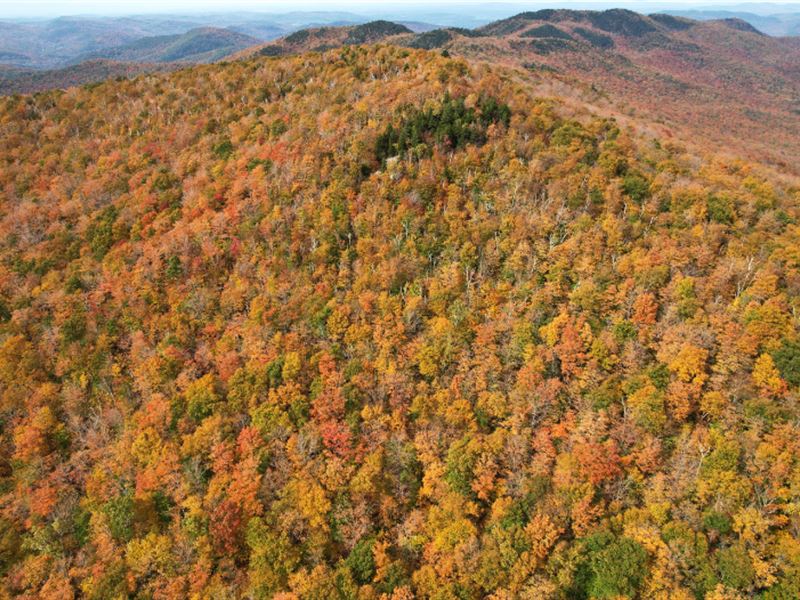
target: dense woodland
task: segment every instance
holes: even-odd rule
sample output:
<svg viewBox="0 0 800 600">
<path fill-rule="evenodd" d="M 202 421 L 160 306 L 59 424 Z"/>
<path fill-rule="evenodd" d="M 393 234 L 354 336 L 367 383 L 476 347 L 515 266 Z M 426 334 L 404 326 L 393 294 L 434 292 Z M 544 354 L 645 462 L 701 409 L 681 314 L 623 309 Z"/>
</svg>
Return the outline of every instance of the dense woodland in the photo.
<svg viewBox="0 0 800 600">
<path fill-rule="evenodd" d="M 263 57 L 0 101 L 0 597 L 117 599 L 248 598 L 313 599 L 630 598 L 783 600 L 800 597 L 800 335 L 800 183 L 757 165 L 718 156 L 696 139 L 683 144 L 645 136 L 614 121 L 536 94 L 526 71 L 476 65 L 425 51 L 373 45 L 281 59 Z"/>
</svg>

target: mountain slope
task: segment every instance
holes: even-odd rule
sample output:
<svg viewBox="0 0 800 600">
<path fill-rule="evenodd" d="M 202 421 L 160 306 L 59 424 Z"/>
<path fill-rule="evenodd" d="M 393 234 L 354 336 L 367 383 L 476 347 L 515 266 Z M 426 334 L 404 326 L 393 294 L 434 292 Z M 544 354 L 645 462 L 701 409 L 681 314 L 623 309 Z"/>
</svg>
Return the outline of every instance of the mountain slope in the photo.
<svg viewBox="0 0 800 600">
<path fill-rule="evenodd" d="M 364 17 L 348 12 L 300 11 L 285 13 L 245 12 L 229 10 L 224 12 L 208 13 L 193 11 L 188 14 L 157 14 L 116 17 L 73 16 L 46 20 L 23 20 L 5 19 L 0 14 L 0 62 L 16 67 L 43 70 L 62 68 L 87 55 L 124 60 L 130 59 L 99 54 L 109 49 L 132 44 L 144 38 L 181 35 L 198 28 L 224 29 L 253 37 L 262 42 L 280 37 L 302 28 L 327 25 L 345 25 L 364 21 Z M 412 24 L 412 29 L 429 27 L 420 23 Z"/>
<path fill-rule="evenodd" d="M 189 19 L 165 16 L 161 17 L 102 17 L 62 17 L 45 21 L 0 21 L 0 53 L 17 53 L 17 57 L 0 58 L 4 62 L 16 66 L 43 70 L 61 68 L 74 61 L 77 56 L 91 53 L 105 48 L 123 45 L 148 36 L 181 34 L 198 25 Z"/>
<path fill-rule="evenodd" d="M 284 38 L 228 55 L 237 47 L 247 43 L 247 38 L 228 40 L 233 34 L 199 30 L 177 42 L 171 38 L 153 38 L 104 54 L 122 60 L 205 62 L 225 57 L 232 60 L 258 53 L 273 56 L 323 50 L 344 45 L 382 42 L 427 49 L 438 49 L 477 60 L 513 65 L 551 74 L 550 81 L 561 93 L 592 97 L 597 109 L 627 119 L 642 115 L 648 122 L 657 124 L 663 134 L 715 145 L 742 157 L 769 162 L 784 170 L 798 171 L 796 156 L 800 155 L 800 42 L 798 38 L 772 38 L 760 34 L 745 22 L 734 19 L 703 22 L 662 14 L 647 16 L 624 10 L 601 11 L 545 10 L 525 13 L 473 30 L 450 28 L 415 34 L 405 26 L 383 21 L 356 26 L 315 28 L 298 31 Z M 92 77 L 60 77 L 60 72 L 20 77 L 19 73 L 6 77 L 2 89 L 19 92 L 43 89 L 45 83 L 57 88 L 79 81 L 92 81 Z M 90 65 L 82 71 L 99 75 L 103 72 Z M 26 87 L 27 80 L 38 83 Z"/>
<path fill-rule="evenodd" d="M 121 46 L 113 47 L 79 56 L 74 64 L 61 68 L 38 70 L 0 65 L 0 94 L 28 93 L 98 82 L 111 78 L 174 70 L 188 64 L 212 62 L 223 59 L 241 50 L 259 44 L 259 39 L 225 29 L 205 28 L 196 28 L 184 34 L 176 35 L 145 37 Z"/>
<path fill-rule="evenodd" d="M 429 49 L 438 48 L 473 59 L 519 66 L 556 73 L 565 84 L 592 89 L 601 108 L 629 115 L 642 114 L 649 121 L 664 123 L 678 138 L 707 140 L 755 160 L 768 160 L 783 169 L 798 170 L 796 158 L 800 153 L 800 38 L 769 38 L 739 19 L 702 22 L 668 15 L 648 16 L 621 9 L 601 11 L 547 10 L 519 14 L 475 30 L 441 29 L 420 34 L 400 33 L 382 36 L 384 42 Z M 261 53 L 275 55 L 334 47 L 345 43 L 346 29 L 326 29 L 298 33 L 260 48 Z"/>
<path fill-rule="evenodd" d="M 791 13 L 760 15 L 742 11 L 722 10 L 674 10 L 665 11 L 671 14 L 701 20 L 713 20 L 735 18 L 743 20 L 764 33 L 775 37 L 786 36 L 800 36 L 800 13 Z"/>
<path fill-rule="evenodd" d="M 267 56 L 276 56 L 313 51 L 320 51 L 331 48 L 346 45 L 368 44 L 384 41 L 401 41 L 414 32 L 406 26 L 386 21 L 378 20 L 354 26 L 338 27 L 326 27 L 302 29 L 280 39 L 248 50 L 240 53 L 238 57 L 244 57 L 257 53 Z"/>
<path fill-rule="evenodd" d="M 176 62 L 199 63 L 216 61 L 243 49 L 258 44 L 259 40 L 253 37 L 225 29 L 213 28 L 195 28 L 184 34 L 179 35 L 146 37 L 122 46 L 108 48 L 77 58 L 78 62 L 93 59 L 105 59 L 128 62 L 146 62 L 153 63 Z"/>
<path fill-rule="evenodd" d="M 494 36 L 495 52 L 517 63 L 529 61 L 534 65 L 546 65 L 596 87 L 653 119 L 661 119 L 681 128 L 681 138 L 699 134 L 721 145 L 730 145 L 738 151 L 762 158 L 768 157 L 789 167 L 800 150 L 800 114 L 797 102 L 800 92 L 800 40 L 770 38 L 760 34 L 742 20 L 699 22 L 655 16 L 651 17 L 619 10 L 594 13 L 587 11 L 543 11 L 528 13 L 483 28 L 483 32 Z M 561 28 L 572 40 L 541 37 L 527 38 L 526 34 L 545 24 Z M 472 54 L 473 41 L 462 40 L 463 52 Z"/>
<path fill-rule="evenodd" d="M 109 79 L 124 77 L 132 77 L 147 73 L 155 73 L 178 69 L 181 65 L 174 64 L 157 64 L 138 62 L 132 63 L 95 59 L 60 69 L 42 70 L 34 70 L 11 68 L 0 66 L 0 95 L 19 94 L 26 94 L 87 84 L 97 83 Z"/>
<path fill-rule="evenodd" d="M 632 127 L 587 109 L 579 97 L 559 98 L 553 74 L 443 57 L 440 53 L 386 46 L 350 46 L 326 52 L 198 66 L 165 75 L 0 100 L 0 537 L 0 591 L 20 598 L 677 598 L 798 597 L 800 576 L 797 497 L 800 469 L 800 330 L 800 181 L 765 167 L 716 155 L 711 144 L 699 155 L 632 118 Z"/>
</svg>

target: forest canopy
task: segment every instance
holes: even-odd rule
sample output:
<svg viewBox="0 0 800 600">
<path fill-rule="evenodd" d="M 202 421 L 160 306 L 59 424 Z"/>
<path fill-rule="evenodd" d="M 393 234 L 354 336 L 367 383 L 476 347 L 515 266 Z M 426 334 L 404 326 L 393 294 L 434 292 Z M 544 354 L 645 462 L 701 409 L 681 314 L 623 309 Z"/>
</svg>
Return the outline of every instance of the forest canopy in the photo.
<svg viewBox="0 0 800 600">
<path fill-rule="evenodd" d="M 800 597 L 800 462 L 798 294 L 800 290 L 800 185 L 760 165 L 714 154 L 696 140 L 681 144 L 543 93 L 531 72 L 476 64 L 421 50 L 354 46 L 289 58 L 260 57 L 58 92 L 0 98 L 0 587 L 3 596 L 55 598 L 562 598 L 779 599 Z"/>
<path fill-rule="evenodd" d="M 460 149 L 469 144 L 481 145 L 486 142 L 487 128 L 491 125 L 501 124 L 507 128 L 511 116 L 509 107 L 490 97 L 480 97 L 475 107 L 467 108 L 463 98 L 451 98 L 447 93 L 438 106 L 424 109 L 410 107 L 405 110 L 400 122 L 396 127 L 391 122 L 376 141 L 376 158 L 383 164 L 388 157 L 404 155 L 409 149 L 419 155 L 423 154 L 430 155 L 433 144 L 444 145 L 446 149 Z"/>
</svg>

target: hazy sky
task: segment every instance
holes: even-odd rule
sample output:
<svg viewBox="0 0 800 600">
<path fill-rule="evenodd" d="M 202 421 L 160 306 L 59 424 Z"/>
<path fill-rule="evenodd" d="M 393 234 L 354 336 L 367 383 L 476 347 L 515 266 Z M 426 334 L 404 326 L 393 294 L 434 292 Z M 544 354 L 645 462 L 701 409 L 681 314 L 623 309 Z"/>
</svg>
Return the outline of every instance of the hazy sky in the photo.
<svg viewBox="0 0 800 600">
<path fill-rule="evenodd" d="M 405 10 L 421 9 L 430 11 L 440 7 L 444 9 L 463 8 L 470 5 L 485 9 L 494 8 L 501 9 L 502 5 L 524 8 L 538 8 L 564 6 L 570 7 L 601 8 L 619 6 L 646 11 L 656 8 L 686 8 L 716 5 L 734 6 L 741 3 L 734 0 L 686 0 L 637 2 L 633 1 L 607 2 L 578 2 L 569 0 L 558 2 L 534 2 L 519 0 L 506 0 L 502 2 L 480 2 L 473 0 L 433 0 L 429 2 L 413 1 L 409 2 L 370 0 L 298 0 L 293 2 L 284 0 L 118 0 L 0 0 L 0 18 L 9 18 L 29 16 L 50 16 L 84 14 L 105 14 L 109 15 L 178 12 L 253 10 L 264 12 L 286 12 L 296 10 L 339 10 L 365 13 L 383 12 L 394 8 Z M 793 4 L 798 8 L 797 0 L 774 0 L 768 3 L 750 3 L 749 8 L 759 4 L 764 12 L 774 12 L 767 9 L 768 5 L 784 5 Z M 775 6 L 776 13 L 781 7 Z"/>
</svg>

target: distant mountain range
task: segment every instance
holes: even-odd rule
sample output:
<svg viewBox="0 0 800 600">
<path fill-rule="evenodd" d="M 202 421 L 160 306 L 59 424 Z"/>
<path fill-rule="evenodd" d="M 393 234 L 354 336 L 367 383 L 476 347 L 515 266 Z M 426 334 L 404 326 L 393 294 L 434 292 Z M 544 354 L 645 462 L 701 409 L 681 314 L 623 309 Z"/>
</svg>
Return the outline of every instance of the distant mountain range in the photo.
<svg viewBox="0 0 800 600">
<path fill-rule="evenodd" d="M 152 36 L 80 55 L 66 66 L 53 69 L 36 69 L 0 64 L 0 93 L 24 93 L 83 84 L 118 77 L 129 77 L 143 73 L 174 70 L 186 65 L 213 62 L 259 43 L 259 39 L 229 30 L 216 28 L 197 28 L 183 34 Z"/>
<path fill-rule="evenodd" d="M 286 36 L 298 30 L 321 27 L 357 25 L 380 19 L 402 24 L 418 33 L 442 27 L 478 28 L 496 20 L 505 12 L 512 15 L 513 6 L 503 4 L 494 4 L 463 11 L 419 7 L 410 9 L 375 6 L 369 10 L 369 16 L 345 11 L 298 11 L 281 14 L 275 13 L 233 12 L 219 14 L 163 15 L 147 15 L 116 17 L 67 16 L 50 19 L 0 19 L 0 64 L 25 69 L 56 69 L 72 65 L 87 58 L 115 58 L 118 54 L 135 56 L 151 47 L 158 47 L 171 42 L 165 39 L 147 39 L 188 34 L 193 30 L 210 28 L 221 29 L 251 37 L 263 42 Z M 755 7 L 744 5 L 740 8 L 684 10 L 666 11 L 671 14 L 700 20 L 738 18 L 747 22 L 762 32 L 774 36 L 800 35 L 800 11 L 788 6 L 783 13 L 773 7 L 774 14 L 763 14 Z"/>
<path fill-rule="evenodd" d="M 800 36 L 800 13 L 785 13 L 765 15 L 761 15 L 750 12 L 729 10 L 706 10 L 674 10 L 664 11 L 669 14 L 686 17 L 698 20 L 710 20 L 730 18 L 737 18 L 745 21 L 760 31 L 769 35 L 778 37 L 783 36 Z"/>
<path fill-rule="evenodd" d="M 198 28 L 182 34 L 147 37 L 122 45 L 100 50 L 78 57 L 75 62 L 94 59 L 106 59 L 127 62 L 150 62 L 157 63 L 178 62 L 201 63 L 213 62 L 240 50 L 260 43 L 259 39 L 248 35 L 225 29 L 213 28 Z"/>
<path fill-rule="evenodd" d="M 119 17 L 63 17 L 47 20 L 0 20 L 0 63 L 22 68 L 53 69 L 70 65 L 82 58 L 106 56 L 108 51 L 131 44 L 141 43 L 145 47 L 170 42 L 162 39 L 152 40 L 146 39 L 187 34 L 193 30 L 210 28 L 223 29 L 262 41 L 274 39 L 305 27 L 324 25 L 344 25 L 370 20 L 350 13 L 334 12 L 298 12 L 279 15 L 234 12 L 226 14 L 196 15 L 158 15 Z"/>
</svg>

